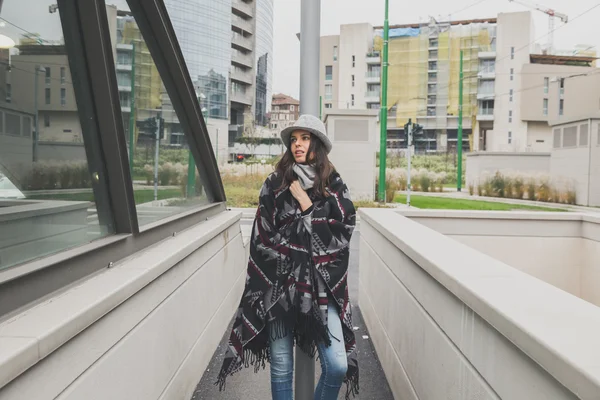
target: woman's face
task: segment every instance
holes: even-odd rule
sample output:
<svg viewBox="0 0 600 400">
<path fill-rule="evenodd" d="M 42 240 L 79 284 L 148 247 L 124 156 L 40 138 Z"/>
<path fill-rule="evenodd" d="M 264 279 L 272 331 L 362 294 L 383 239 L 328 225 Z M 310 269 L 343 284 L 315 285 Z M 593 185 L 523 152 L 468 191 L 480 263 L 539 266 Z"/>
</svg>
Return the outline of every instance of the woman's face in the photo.
<svg viewBox="0 0 600 400">
<path fill-rule="evenodd" d="M 306 131 L 299 130 L 293 132 L 291 136 L 291 141 L 290 148 L 294 157 L 296 163 L 300 164 L 304 164 L 307 162 L 307 158 L 309 151 L 311 140 L 311 134 Z"/>
</svg>

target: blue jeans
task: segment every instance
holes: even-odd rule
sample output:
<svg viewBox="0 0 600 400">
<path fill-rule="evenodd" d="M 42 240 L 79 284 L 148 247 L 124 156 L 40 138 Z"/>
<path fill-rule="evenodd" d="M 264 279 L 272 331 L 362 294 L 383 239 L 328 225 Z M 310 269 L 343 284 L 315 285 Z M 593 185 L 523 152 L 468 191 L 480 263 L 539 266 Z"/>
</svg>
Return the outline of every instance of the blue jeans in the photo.
<svg viewBox="0 0 600 400">
<path fill-rule="evenodd" d="M 328 326 L 331 336 L 331 346 L 327 347 L 325 344 L 319 343 L 318 348 L 320 358 L 322 373 L 314 395 L 314 400 L 336 400 L 347 371 L 347 359 L 343 337 L 342 326 L 336 306 L 330 302 L 328 309 Z M 271 360 L 271 388 L 273 400 L 293 400 L 293 337 L 289 333 L 286 337 L 270 342 Z"/>
</svg>

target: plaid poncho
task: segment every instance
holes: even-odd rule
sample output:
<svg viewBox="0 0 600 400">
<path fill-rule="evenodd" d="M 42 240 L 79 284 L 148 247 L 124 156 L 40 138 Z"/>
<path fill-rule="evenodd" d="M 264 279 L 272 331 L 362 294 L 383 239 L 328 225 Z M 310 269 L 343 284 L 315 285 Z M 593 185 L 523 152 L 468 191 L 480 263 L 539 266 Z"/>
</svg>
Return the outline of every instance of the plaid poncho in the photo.
<svg viewBox="0 0 600 400">
<path fill-rule="evenodd" d="M 347 286 L 349 255 L 349 244 L 355 223 L 355 209 L 346 186 L 337 173 L 332 174 L 328 188 L 329 197 L 319 198 L 311 188 L 307 192 L 314 205 L 303 213 L 287 186 L 281 189 L 282 179 L 276 172 L 267 178 L 260 192 L 259 205 L 253 227 L 245 288 L 229 340 L 229 345 L 217 382 L 222 390 L 225 386 L 226 378 L 243 368 L 253 364 L 256 372 L 270 360 L 267 323 L 274 326 L 272 339 L 283 337 L 291 332 L 298 347 L 312 358 L 316 354 L 316 342 L 331 343 L 327 327 L 327 307 L 337 307 L 342 323 L 344 337 L 335 339 L 344 340 L 348 359 L 348 369 L 345 381 L 347 385 L 346 397 L 358 394 L 358 364 L 353 355 L 356 345 Z M 330 303 L 329 298 L 335 299 L 336 303 Z"/>
</svg>

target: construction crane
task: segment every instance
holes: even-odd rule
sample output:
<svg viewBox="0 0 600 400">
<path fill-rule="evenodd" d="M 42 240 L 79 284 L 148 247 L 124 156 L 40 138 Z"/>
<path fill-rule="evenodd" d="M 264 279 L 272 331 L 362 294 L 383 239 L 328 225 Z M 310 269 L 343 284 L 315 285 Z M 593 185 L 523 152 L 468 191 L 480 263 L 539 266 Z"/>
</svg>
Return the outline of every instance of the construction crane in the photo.
<svg viewBox="0 0 600 400">
<path fill-rule="evenodd" d="M 552 54 L 554 42 L 555 18 L 559 18 L 562 22 L 567 23 L 568 21 L 568 15 L 560 13 L 548 7 L 538 4 L 530 2 L 526 0 L 507 0 L 510 2 L 514 2 L 522 5 L 542 12 L 548 15 L 549 19 L 548 38 L 547 50 L 549 54 Z"/>
</svg>

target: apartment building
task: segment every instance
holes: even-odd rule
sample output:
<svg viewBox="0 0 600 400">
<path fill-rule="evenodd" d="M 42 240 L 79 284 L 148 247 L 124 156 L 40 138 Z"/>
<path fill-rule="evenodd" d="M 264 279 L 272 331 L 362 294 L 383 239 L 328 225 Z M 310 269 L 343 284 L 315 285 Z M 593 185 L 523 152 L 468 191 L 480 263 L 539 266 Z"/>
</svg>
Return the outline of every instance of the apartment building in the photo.
<svg viewBox="0 0 600 400">
<path fill-rule="evenodd" d="M 495 151 L 548 151 L 550 130 L 543 109 L 546 104 L 552 109 L 551 99 L 542 97 L 545 78 L 548 82 L 574 74 L 584 73 L 595 66 L 595 51 L 584 45 L 579 45 L 572 52 L 556 51 L 554 56 L 543 55 L 540 46 L 535 44 L 535 34 L 531 12 L 500 13 L 496 18 L 444 22 L 431 19 L 428 23 L 407 24 L 390 26 L 388 82 L 388 148 L 405 148 L 403 127 L 410 118 L 424 127 L 424 136 L 415 139 L 416 150 L 426 152 L 445 151 L 457 148 L 461 52 L 463 75 L 462 121 L 463 131 L 463 149 Z M 381 73 L 382 27 L 372 27 L 367 24 L 341 25 L 340 35 L 321 37 L 321 91 L 325 108 L 380 108 Z M 540 110 L 529 110 L 539 105 Z"/>
<path fill-rule="evenodd" d="M 274 133 L 278 133 L 283 129 L 294 124 L 298 120 L 300 104 L 298 100 L 284 94 L 275 94 L 272 98 L 272 109 L 270 117 L 270 128 Z"/>
</svg>

